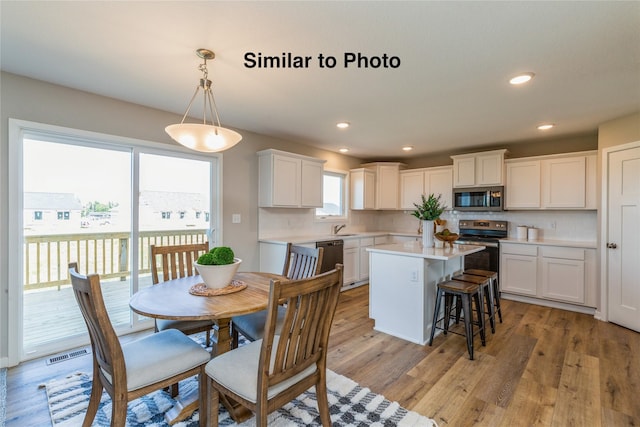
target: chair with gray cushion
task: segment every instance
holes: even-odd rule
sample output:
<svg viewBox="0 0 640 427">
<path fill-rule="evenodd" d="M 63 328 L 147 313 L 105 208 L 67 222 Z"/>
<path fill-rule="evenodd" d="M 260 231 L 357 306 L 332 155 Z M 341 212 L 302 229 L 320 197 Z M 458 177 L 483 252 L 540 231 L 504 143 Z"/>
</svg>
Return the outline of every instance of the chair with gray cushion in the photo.
<svg viewBox="0 0 640 427">
<path fill-rule="evenodd" d="M 264 337 L 218 356 L 207 364 L 205 370 L 208 377 L 207 396 L 210 425 L 218 426 L 218 405 L 222 394 L 227 402 L 230 398 L 256 414 L 256 426 L 266 426 L 268 414 L 289 402 L 311 387 L 315 386 L 318 408 L 323 427 L 331 426 L 326 384 L 326 359 L 330 330 L 342 283 L 342 265 L 338 264 L 334 270 L 306 279 L 287 281 L 271 280 Z M 277 333 L 277 321 L 282 302 L 286 303 L 281 334 Z"/>
<path fill-rule="evenodd" d="M 288 242 L 285 257 L 285 261 L 282 275 L 292 280 L 307 278 L 317 275 L 320 271 L 323 255 L 323 248 L 311 248 L 293 245 Z M 232 318 L 232 348 L 238 348 L 239 333 L 250 341 L 254 341 L 263 337 L 264 333 L 264 327 L 266 320 L 266 309 L 259 312 L 238 316 Z M 284 315 L 284 309 L 282 306 L 278 318 L 278 324 L 281 325 Z"/>
<path fill-rule="evenodd" d="M 92 388 L 87 412 L 83 423 L 84 427 L 91 426 L 98 409 L 103 389 L 110 395 L 112 400 L 111 425 L 121 427 L 126 424 L 127 403 L 153 391 L 167 387 L 195 375 L 199 375 L 199 403 L 201 408 L 206 407 L 204 381 L 204 366 L 210 359 L 210 354 L 200 346 L 181 332 L 176 330 L 168 330 L 149 335 L 135 341 L 121 345 L 111 323 L 104 303 L 99 276 L 95 274 L 84 276 L 77 273 L 77 263 L 69 263 L 69 270 L 73 291 L 88 329 L 92 348 L 93 366 Z M 207 425 L 206 414 L 200 414 L 200 426 Z"/>
</svg>

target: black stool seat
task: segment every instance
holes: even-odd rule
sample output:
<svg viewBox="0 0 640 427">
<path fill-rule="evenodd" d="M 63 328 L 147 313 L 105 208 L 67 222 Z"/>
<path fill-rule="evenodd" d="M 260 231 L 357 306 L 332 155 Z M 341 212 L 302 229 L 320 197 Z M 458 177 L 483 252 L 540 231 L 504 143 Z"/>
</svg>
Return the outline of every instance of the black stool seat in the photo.
<svg viewBox="0 0 640 427">
<path fill-rule="evenodd" d="M 494 306 L 494 310 L 498 315 L 500 323 L 502 323 L 502 316 L 500 302 L 500 294 L 498 280 L 498 273 L 494 271 L 479 269 L 469 269 L 464 271 L 465 274 L 480 276 L 489 278 L 492 282 L 493 286 Z"/>
<path fill-rule="evenodd" d="M 481 276 L 466 274 L 453 275 L 452 280 L 474 283 L 483 287 L 484 295 L 486 302 L 486 311 L 488 315 L 492 333 L 495 333 L 495 316 L 494 295 L 492 281 L 488 278 Z"/>
<path fill-rule="evenodd" d="M 465 333 L 470 360 L 473 360 L 473 338 L 476 333 L 480 334 L 482 345 L 486 345 L 485 334 L 484 314 L 482 309 L 483 293 L 483 287 L 477 284 L 469 282 L 451 280 L 437 284 L 437 294 L 429 342 L 430 347 L 432 344 L 436 328 L 442 330 L 445 335 L 449 332 L 449 328 L 451 316 L 451 311 L 455 308 L 453 302 L 453 298 L 459 298 L 462 304 L 462 309 L 464 317 Z M 474 322 L 472 311 L 472 300 L 475 301 L 477 315 Z M 439 318 L 442 299 L 445 300 L 444 314 L 442 318 Z M 474 332 L 473 328 L 474 324 L 478 326 L 478 331 Z M 437 326 L 439 322 L 443 323 L 442 327 Z"/>
</svg>

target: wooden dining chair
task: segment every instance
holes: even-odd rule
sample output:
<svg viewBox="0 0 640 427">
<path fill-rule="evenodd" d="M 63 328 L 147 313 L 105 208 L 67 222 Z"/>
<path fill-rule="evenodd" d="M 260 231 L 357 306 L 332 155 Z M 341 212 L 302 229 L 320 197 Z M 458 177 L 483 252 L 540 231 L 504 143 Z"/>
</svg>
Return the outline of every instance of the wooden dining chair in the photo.
<svg viewBox="0 0 640 427">
<path fill-rule="evenodd" d="M 319 274 L 322 263 L 323 253 L 323 248 L 310 248 L 302 246 L 293 245 L 288 242 L 285 257 L 282 275 L 288 278 L 294 280 L 311 277 Z M 239 334 L 241 334 L 250 341 L 254 341 L 263 337 L 267 314 L 266 310 L 239 316 L 232 317 L 232 348 L 238 348 Z M 280 308 L 278 318 L 280 325 L 284 317 L 284 308 Z"/>
<path fill-rule="evenodd" d="M 217 427 L 219 403 L 222 394 L 224 399 L 232 399 L 256 414 L 256 426 L 267 426 L 267 415 L 292 400 L 311 387 L 315 386 L 320 416 L 323 426 L 331 426 L 326 384 L 326 361 L 329 335 L 343 279 L 343 266 L 337 263 L 336 269 L 310 278 L 288 281 L 271 280 L 266 326 L 263 339 L 252 342 L 213 358 L 204 368 L 208 377 L 207 384 L 208 418 L 212 426 Z M 277 320 L 281 304 L 285 303 L 285 314 L 281 332 L 277 332 Z"/>
<path fill-rule="evenodd" d="M 88 427 L 92 424 L 99 406 L 103 389 L 112 397 L 111 426 L 125 427 L 128 402 L 156 390 L 168 387 L 180 381 L 195 375 L 199 375 L 199 403 L 201 408 L 206 408 L 204 378 L 204 366 L 210 359 L 210 354 L 200 346 L 181 332 L 176 330 L 169 330 L 156 333 L 126 344 L 121 344 L 113 328 L 104 303 L 99 276 L 95 274 L 84 276 L 77 273 L 77 263 L 69 263 L 69 270 L 73 291 L 88 329 L 92 348 L 93 368 L 92 388 L 88 407 L 82 427 Z M 200 413 L 200 426 L 207 425 L 206 414 Z"/>
<path fill-rule="evenodd" d="M 198 273 L 193 265 L 200 255 L 208 251 L 210 246 L 205 241 L 204 243 L 162 246 L 150 245 L 150 259 L 152 278 L 153 284 L 158 284 L 161 277 L 163 282 L 179 278 L 192 276 Z M 188 335 L 202 332 L 206 332 L 206 344 L 210 345 L 211 333 L 214 323 L 210 320 L 187 321 L 181 320 L 155 319 L 155 332 L 171 329 L 177 329 Z M 160 275 L 159 266 L 161 269 L 161 276 Z M 167 300 L 167 304 L 172 303 Z"/>
</svg>

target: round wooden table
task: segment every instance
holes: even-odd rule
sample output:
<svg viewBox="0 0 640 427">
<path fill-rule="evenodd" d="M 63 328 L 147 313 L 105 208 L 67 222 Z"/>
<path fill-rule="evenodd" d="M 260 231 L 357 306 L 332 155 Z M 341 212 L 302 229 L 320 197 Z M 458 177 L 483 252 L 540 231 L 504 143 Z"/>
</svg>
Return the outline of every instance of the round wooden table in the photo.
<svg viewBox="0 0 640 427">
<path fill-rule="evenodd" d="M 234 275 L 234 280 L 244 282 L 248 287 L 237 292 L 218 296 L 200 296 L 189 293 L 191 287 L 203 281 L 198 275 L 163 282 L 143 289 L 133 295 L 130 300 L 130 307 L 134 312 L 148 317 L 175 320 L 214 320 L 214 332 L 212 355 L 218 355 L 231 350 L 230 322 L 232 317 L 267 309 L 271 279 L 288 280 L 283 276 L 269 273 L 241 272 Z M 170 425 L 187 417 L 198 407 L 197 390 L 193 396 L 185 396 L 183 400 L 165 414 L 165 418 Z M 243 413 L 242 408 L 231 402 L 223 402 L 238 423 L 252 414 Z"/>
</svg>

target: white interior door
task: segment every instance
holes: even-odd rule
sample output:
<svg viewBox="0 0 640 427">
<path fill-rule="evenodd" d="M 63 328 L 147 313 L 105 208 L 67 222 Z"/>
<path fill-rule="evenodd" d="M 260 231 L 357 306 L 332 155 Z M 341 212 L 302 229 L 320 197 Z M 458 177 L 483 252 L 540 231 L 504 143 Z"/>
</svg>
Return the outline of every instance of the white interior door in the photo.
<svg viewBox="0 0 640 427">
<path fill-rule="evenodd" d="M 613 322 L 634 330 L 640 331 L 640 255 L 640 148 L 639 144 L 634 144 L 629 148 L 609 152 L 607 158 L 608 184 L 607 188 L 608 202 L 608 217 L 605 254 L 607 267 L 606 276 L 608 283 L 609 320 Z"/>
</svg>

